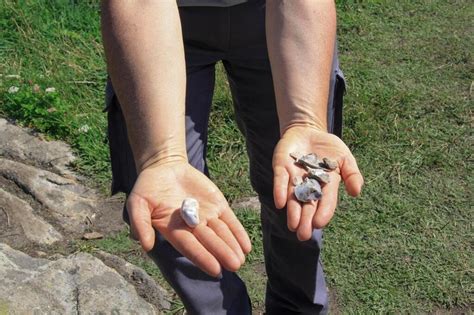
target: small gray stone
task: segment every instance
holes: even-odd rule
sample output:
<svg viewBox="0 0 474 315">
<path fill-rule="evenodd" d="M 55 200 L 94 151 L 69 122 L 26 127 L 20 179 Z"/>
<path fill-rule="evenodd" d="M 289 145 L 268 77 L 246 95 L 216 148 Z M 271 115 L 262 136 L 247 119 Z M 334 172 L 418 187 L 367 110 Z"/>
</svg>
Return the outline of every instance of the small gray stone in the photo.
<svg viewBox="0 0 474 315">
<path fill-rule="evenodd" d="M 318 181 L 326 184 L 330 182 L 330 178 L 328 173 L 322 169 L 316 169 L 308 168 L 308 177 L 311 178 L 318 180 Z"/>
<path fill-rule="evenodd" d="M 305 155 L 301 154 L 303 153 L 297 152 L 293 152 L 289 154 L 291 155 L 290 156 L 297 161 L 298 160 Z"/>
<path fill-rule="evenodd" d="M 185 198 L 183 201 L 180 211 L 180 214 L 182 218 L 188 226 L 192 228 L 196 227 L 199 223 L 199 204 L 197 200 L 193 198 Z"/>
<path fill-rule="evenodd" d="M 338 165 L 336 161 L 333 160 L 326 157 L 322 159 L 325 167 L 326 168 L 330 170 L 334 170 L 336 169 Z"/>
<path fill-rule="evenodd" d="M 295 159 L 295 163 L 296 163 L 301 166 L 305 167 L 316 168 L 322 168 L 322 160 L 320 160 L 318 156 L 314 153 L 307 154 L 305 155 L 301 155 L 298 153 L 292 153 L 291 156 Z"/>
<path fill-rule="evenodd" d="M 309 202 L 313 200 L 319 200 L 322 196 L 321 187 L 318 181 L 314 179 L 309 178 L 305 178 L 305 179 L 302 184 L 299 185 L 294 188 L 294 192 L 297 199 L 302 202 Z"/>
<path fill-rule="evenodd" d="M 312 153 L 304 155 L 298 152 L 294 152 L 289 155 L 295 159 L 295 163 L 301 166 L 306 168 L 319 169 L 325 169 L 329 171 L 335 170 L 338 166 L 337 162 L 331 159 L 326 157 L 321 160 L 316 153 Z"/>
</svg>

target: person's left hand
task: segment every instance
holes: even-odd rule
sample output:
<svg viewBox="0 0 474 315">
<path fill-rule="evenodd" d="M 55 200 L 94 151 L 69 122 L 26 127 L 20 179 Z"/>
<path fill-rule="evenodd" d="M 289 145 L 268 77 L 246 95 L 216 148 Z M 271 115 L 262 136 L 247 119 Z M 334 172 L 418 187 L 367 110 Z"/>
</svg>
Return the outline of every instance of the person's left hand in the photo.
<svg viewBox="0 0 474 315">
<path fill-rule="evenodd" d="M 280 209 L 287 205 L 287 220 L 289 230 L 296 231 L 298 239 L 302 241 L 310 239 L 314 228 L 321 228 L 328 224 L 334 213 L 337 204 L 338 188 L 342 177 L 348 194 L 355 197 L 360 193 L 363 183 L 363 178 L 358 168 L 355 158 L 342 140 L 336 136 L 311 126 L 294 126 L 287 129 L 282 136 L 276 147 L 273 155 L 274 187 L 274 199 L 276 207 Z M 329 173 L 330 183 L 322 185 L 322 198 L 318 201 L 314 201 L 303 204 L 297 200 L 294 194 L 293 177 L 304 175 L 305 171 L 302 167 L 296 165 L 294 159 L 289 155 L 293 152 L 299 152 L 303 154 L 316 153 L 320 158 L 327 157 L 336 161 L 338 165 L 337 169 Z"/>
</svg>

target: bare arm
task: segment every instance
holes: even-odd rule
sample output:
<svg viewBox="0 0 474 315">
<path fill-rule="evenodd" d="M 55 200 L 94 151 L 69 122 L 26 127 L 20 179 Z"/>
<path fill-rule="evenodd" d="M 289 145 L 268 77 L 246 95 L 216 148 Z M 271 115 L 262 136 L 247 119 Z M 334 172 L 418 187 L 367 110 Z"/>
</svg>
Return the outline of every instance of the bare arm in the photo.
<svg viewBox="0 0 474 315">
<path fill-rule="evenodd" d="M 102 32 L 109 73 L 123 111 L 138 173 L 138 177 L 127 200 L 127 208 L 130 218 L 132 232 L 139 240 L 143 248 L 148 251 L 154 247 L 156 229 L 181 253 L 210 275 L 217 276 L 222 272 L 221 266 L 232 271 L 239 269 L 251 247 L 250 240 L 243 227 L 235 216 L 221 192 L 206 176 L 187 163 L 185 139 L 185 61 L 179 14 L 175 0 L 102 0 Z M 189 229 L 178 213 L 183 200 L 191 196 L 200 202 L 199 211 L 200 225 Z"/>
<path fill-rule="evenodd" d="M 186 159 L 184 123 L 185 103 L 185 63 L 180 21 L 176 0 L 148 1 L 103 0 L 102 5 L 102 32 L 109 74 L 121 104 L 127 124 L 128 133 L 138 172 L 152 164 L 167 160 Z"/>
<path fill-rule="evenodd" d="M 277 208 L 287 207 L 287 220 L 289 229 L 295 232 L 301 241 L 310 239 L 314 228 L 321 228 L 330 222 L 336 208 L 339 182 L 344 181 L 348 194 L 356 197 L 361 191 L 363 179 L 353 155 L 341 139 L 327 132 L 327 108 L 330 78 L 336 29 L 336 17 L 334 1 L 326 0 L 275 0 L 267 1 L 266 24 L 268 48 L 274 82 L 281 136 L 273 155 L 274 187 L 274 200 Z M 330 157 L 338 162 L 337 171 L 329 173 L 331 181 L 322 188 L 323 196 L 320 200 L 302 204 L 295 198 L 291 179 L 295 176 L 304 175 L 303 170 L 295 166 L 289 155 L 291 152 L 316 153 L 323 157 Z"/>
<path fill-rule="evenodd" d="M 280 127 L 282 133 L 291 126 L 298 125 L 310 125 L 323 130 L 327 130 L 327 104 L 329 87 L 330 71 L 331 70 L 336 29 L 336 14 L 334 1 L 326 0 L 276 0 L 267 2 L 266 22 L 268 47 L 275 87 Z"/>
</svg>

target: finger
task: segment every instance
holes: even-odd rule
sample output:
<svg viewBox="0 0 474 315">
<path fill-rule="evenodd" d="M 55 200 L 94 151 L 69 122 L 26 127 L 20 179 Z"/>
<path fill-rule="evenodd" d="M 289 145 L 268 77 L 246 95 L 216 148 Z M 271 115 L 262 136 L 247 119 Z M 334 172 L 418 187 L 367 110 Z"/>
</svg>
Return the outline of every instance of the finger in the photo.
<svg viewBox="0 0 474 315">
<path fill-rule="evenodd" d="M 168 236 L 164 235 L 165 237 L 173 246 L 177 250 L 184 256 L 188 258 L 192 262 L 203 271 L 213 277 L 218 277 L 222 271 L 219 263 L 215 257 L 201 244 L 191 232 L 183 229 L 173 229 Z"/>
<path fill-rule="evenodd" d="M 312 202 L 304 203 L 302 207 L 301 213 L 301 217 L 299 225 L 297 231 L 297 236 L 300 241 L 305 241 L 310 239 L 313 231 L 313 218 L 316 211 L 316 202 Z"/>
<path fill-rule="evenodd" d="M 295 231 L 296 231 L 300 221 L 301 215 L 301 204 L 296 198 L 294 194 L 294 187 L 290 186 L 287 193 L 288 194 L 287 211 L 287 225 L 289 230 L 294 232 Z"/>
<path fill-rule="evenodd" d="M 274 177 L 273 181 L 274 189 L 273 187 L 274 199 L 275 205 L 277 209 L 282 209 L 285 205 L 287 201 L 287 194 L 289 178 L 289 174 L 285 168 L 280 166 L 275 166 L 273 172 L 274 170 Z"/>
<path fill-rule="evenodd" d="M 202 224 L 195 227 L 193 231 L 194 236 L 198 239 L 201 243 L 219 262 L 225 269 L 235 272 L 239 269 L 241 264 L 239 259 L 232 249 L 220 238 L 216 234 L 212 229 Z"/>
<path fill-rule="evenodd" d="M 323 197 L 318 203 L 315 215 L 314 216 L 312 222 L 314 228 L 322 228 L 327 225 L 333 216 L 337 205 L 338 195 L 338 190 L 339 184 L 341 180 L 340 176 L 331 176 L 331 182 L 325 185 L 322 190 Z"/>
<path fill-rule="evenodd" d="M 350 155 L 343 159 L 342 164 L 340 168 L 341 172 L 341 175 L 345 185 L 347 193 L 352 196 L 358 196 L 360 193 L 364 182 L 363 177 L 359 169 L 356 161 L 352 154 L 348 154 Z"/>
<path fill-rule="evenodd" d="M 231 209 L 229 208 L 221 214 L 220 218 L 228 227 L 237 240 L 241 247 L 244 254 L 248 254 L 251 250 L 251 242 L 248 235 L 246 231 Z"/>
<path fill-rule="evenodd" d="M 145 199 L 137 195 L 132 192 L 128 198 L 126 206 L 129 216 L 132 233 L 135 237 L 137 237 L 143 249 L 148 252 L 153 248 L 155 239 L 155 232 L 152 226 L 151 221 L 151 216 L 149 208 L 148 203 Z"/>
<path fill-rule="evenodd" d="M 232 249 L 239 259 L 242 265 L 245 261 L 245 256 L 242 249 L 239 244 L 235 237 L 224 222 L 218 219 L 210 219 L 207 223 L 210 228 Z"/>
</svg>

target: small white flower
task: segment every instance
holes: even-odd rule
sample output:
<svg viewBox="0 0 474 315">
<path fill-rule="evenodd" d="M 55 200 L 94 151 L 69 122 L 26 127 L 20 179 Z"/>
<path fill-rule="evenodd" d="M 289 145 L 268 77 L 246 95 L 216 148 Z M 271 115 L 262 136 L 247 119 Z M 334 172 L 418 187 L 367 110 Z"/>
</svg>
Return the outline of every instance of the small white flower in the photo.
<svg viewBox="0 0 474 315">
<path fill-rule="evenodd" d="M 8 90 L 8 93 L 13 94 L 13 93 L 17 93 L 19 91 L 19 87 L 15 86 L 11 86 Z"/>
<path fill-rule="evenodd" d="M 56 89 L 53 87 L 49 87 L 45 89 L 45 92 L 48 93 L 52 93 L 56 92 Z"/>
<path fill-rule="evenodd" d="M 86 124 L 84 125 L 83 125 L 77 130 L 81 133 L 86 133 L 90 130 L 90 126 Z"/>
</svg>

